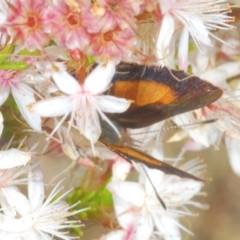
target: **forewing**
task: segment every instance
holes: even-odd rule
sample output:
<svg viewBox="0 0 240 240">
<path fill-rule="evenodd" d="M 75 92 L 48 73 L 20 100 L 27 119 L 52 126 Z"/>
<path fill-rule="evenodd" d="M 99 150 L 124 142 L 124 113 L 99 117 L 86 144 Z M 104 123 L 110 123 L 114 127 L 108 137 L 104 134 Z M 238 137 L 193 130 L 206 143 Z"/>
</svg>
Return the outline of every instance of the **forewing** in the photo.
<svg viewBox="0 0 240 240">
<path fill-rule="evenodd" d="M 109 94 L 118 97 L 129 99 L 135 101 L 125 113 L 115 114 L 109 114 L 110 117 L 120 122 L 123 127 L 134 128 L 138 128 L 145 127 L 160 121 L 174 116 L 189 111 L 205 106 L 217 100 L 222 94 L 222 90 L 219 88 L 195 76 L 190 76 L 182 71 L 170 70 L 165 67 L 147 66 L 125 63 L 120 63 L 117 67 L 117 71 L 113 78 Z"/>
</svg>

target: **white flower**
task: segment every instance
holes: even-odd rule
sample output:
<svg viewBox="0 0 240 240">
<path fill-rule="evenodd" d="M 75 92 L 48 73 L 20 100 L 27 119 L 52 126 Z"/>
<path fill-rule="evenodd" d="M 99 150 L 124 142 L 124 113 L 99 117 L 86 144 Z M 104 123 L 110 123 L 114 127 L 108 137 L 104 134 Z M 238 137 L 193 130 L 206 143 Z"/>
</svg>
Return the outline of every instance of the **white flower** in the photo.
<svg viewBox="0 0 240 240">
<path fill-rule="evenodd" d="M 2 26 L 5 24 L 7 17 L 8 9 L 8 5 L 6 1 L 1 1 L 0 4 L 0 25 L 1 29 L 0 34 L 0 44 L 1 46 L 5 46 L 8 43 L 10 43 L 9 39 L 9 35 L 8 35 L 6 27 Z"/>
<path fill-rule="evenodd" d="M 217 66 L 217 68 L 206 71 L 199 74 L 199 77 L 206 79 L 210 82 L 224 89 L 223 95 L 220 99 L 213 103 L 200 109 L 196 110 L 176 116 L 173 119 L 176 124 L 181 127 L 182 125 L 209 120 L 216 120 L 215 122 L 203 124 L 205 126 L 199 125 L 194 126 L 196 127 L 184 128 L 185 134 L 181 134 L 181 137 L 178 133 L 170 139 L 177 139 L 179 140 L 190 135 L 191 140 L 187 142 L 183 148 L 184 151 L 198 151 L 211 146 L 219 147 L 223 135 L 227 148 L 229 159 L 234 172 L 240 175 L 238 151 L 238 146 L 240 142 L 240 114 L 238 102 L 239 102 L 238 95 L 238 90 L 234 91 L 227 83 L 227 79 L 236 76 L 240 73 L 240 62 L 228 62 L 228 63 Z"/>
<path fill-rule="evenodd" d="M 11 71 L 1 70 L 0 73 L 0 106 L 5 102 L 9 95 L 11 93 L 17 104 L 22 115 L 29 125 L 35 130 L 40 131 L 41 129 L 41 121 L 40 117 L 32 114 L 27 110 L 26 105 L 35 102 L 34 94 L 33 89 L 28 86 L 22 79 L 24 76 L 22 72 Z"/>
<path fill-rule="evenodd" d="M 31 167 L 28 165 L 20 167 L 15 167 L 8 169 L 1 169 L 0 172 L 0 204 L 4 212 L 5 213 L 9 215 L 7 216 L 15 217 L 16 213 L 15 209 L 11 207 L 11 202 L 16 200 L 15 199 L 16 195 L 18 195 L 19 191 L 19 190 L 16 185 L 22 185 L 27 183 L 27 179 L 25 176 L 21 176 L 27 173 Z M 11 158 L 7 159 L 4 160 L 11 161 Z"/>
<path fill-rule="evenodd" d="M 229 38 L 228 37 L 225 41 L 229 44 L 227 45 L 223 44 L 221 47 L 221 52 L 225 54 L 230 57 L 231 57 L 235 55 L 235 56 L 240 54 L 240 42 L 239 38 L 232 38 L 230 35 Z M 230 46 L 234 46 L 234 48 L 232 47 Z"/>
<path fill-rule="evenodd" d="M 152 237 L 156 236 L 156 239 L 162 238 L 167 239 L 181 239 L 179 228 L 181 228 L 188 232 L 178 221 L 178 217 L 185 215 L 192 215 L 186 207 L 186 205 L 192 205 L 202 207 L 200 204 L 195 203 L 190 200 L 194 195 L 198 194 L 202 186 L 203 183 L 187 179 L 181 179 L 175 176 L 165 174 L 157 170 L 150 170 L 145 168 L 159 195 L 167 206 L 167 210 L 164 209 L 147 178 L 145 173 L 139 164 L 138 170 L 141 172 L 140 178 L 138 183 L 134 182 L 110 182 L 107 187 L 113 195 L 115 211 L 119 223 L 125 232 L 129 232 L 130 229 L 134 229 L 133 239 L 137 239 L 148 240 Z M 124 235 L 124 232 L 118 232 L 116 236 Z M 196 166 L 195 170 L 199 168 Z M 182 209 L 178 208 L 184 206 Z"/>
<path fill-rule="evenodd" d="M 181 69 L 186 70 L 188 62 L 187 63 L 188 55 L 188 39 L 190 34 L 194 42 L 200 50 L 200 44 L 208 46 L 212 46 L 212 42 L 210 37 L 223 41 L 210 32 L 217 29 L 228 30 L 234 28 L 226 22 L 233 21 L 233 18 L 227 15 L 229 8 L 229 4 L 224 0 L 208 0 L 204 1 L 194 0 L 175 0 L 169 1 L 163 0 L 159 0 L 161 11 L 164 17 L 163 18 L 160 32 L 158 37 L 157 46 L 158 51 L 157 52 L 159 59 L 161 59 L 161 64 L 166 64 L 166 57 L 169 58 L 169 54 L 174 54 L 171 48 L 172 46 L 173 35 L 176 29 L 175 24 L 179 23 L 183 24 L 183 29 L 180 37 L 178 50 L 179 52 L 178 56 L 179 58 L 179 65 Z"/>
<path fill-rule="evenodd" d="M 10 150 L 6 150 L 0 151 L 0 169 L 8 169 L 19 166 L 25 165 L 30 161 L 31 157 L 31 153 L 29 152 L 24 152 L 17 149 L 8 149 Z"/>
<path fill-rule="evenodd" d="M 240 140 L 239 140 L 226 136 L 225 138 L 225 142 L 228 156 L 230 161 L 230 164 L 234 173 L 240 176 L 240 147 L 239 149 L 240 144 Z"/>
<path fill-rule="evenodd" d="M 0 3 L 0 23 L 1 25 L 5 23 L 6 22 L 8 7 L 7 3 L 4 1 Z"/>
<path fill-rule="evenodd" d="M 106 66 L 102 65 L 98 65 L 86 78 L 83 86 L 79 85 L 77 81 L 70 75 L 66 72 L 55 72 L 52 76 L 56 84 L 62 92 L 68 96 L 61 96 L 43 100 L 37 103 L 29 105 L 28 107 L 30 111 L 43 117 L 54 117 L 64 115 L 64 116 L 60 122 L 60 124 L 64 121 L 69 114 L 71 114 L 70 121 L 70 126 L 74 123 L 82 134 L 93 143 L 97 141 L 101 133 L 101 129 L 98 114 L 112 126 L 117 131 L 116 127 L 111 122 L 102 112 L 115 113 L 125 112 L 130 105 L 130 101 L 121 98 L 117 98 L 112 96 L 100 95 L 107 90 L 115 71 L 115 65 L 110 61 Z"/>
<path fill-rule="evenodd" d="M 15 209 L 18 214 L 15 218 L 6 214 L 0 214 L 0 239 L 14 239 L 35 240 L 50 239 L 54 236 L 66 240 L 73 238 L 67 235 L 68 232 L 60 231 L 63 229 L 79 226 L 78 221 L 68 221 L 66 218 L 82 211 L 68 212 L 71 207 L 61 200 L 68 192 L 56 199 L 55 198 L 61 189 L 57 189 L 59 185 L 55 187 L 48 197 L 44 201 L 44 184 L 42 180 L 42 174 L 39 167 L 35 167 L 34 170 L 29 172 L 28 189 L 28 199 L 21 193 L 16 191 L 11 200 L 11 206 Z"/>
<path fill-rule="evenodd" d="M 129 239 L 134 240 L 135 238 L 135 227 L 133 224 L 131 227 L 130 225 L 128 229 L 123 229 L 117 230 L 110 232 L 107 234 L 100 237 L 99 240 L 125 240 Z"/>
<path fill-rule="evenodd" d="M 30 166 L 26 164 L 30 161 L 32 154 L 31 152 L 24 152 L 17 149 L 7 149 L 9 150 L 4 150 L 0 151 L 0 204 L 3 209 L 4 212 L 8 212 L 13 217 L 16 213 L 14 209 L 9 208 L 9 200 L 11 201 L 12 197 L 12 193 L 13 194 L 19 191 L 15 185 L 23 184 L 25 183 L 25 179 L 23 178 L 19 179 L 17 178 L 25 173 L 26 173 L 29 167 Z M 1 136 L 3 128 L 3 120 L 1 112 L 0 113 L 0 136 Z"/>
<path fill-rule="evenodd" d="M 213 112 L 206 107 L 202 109 L 203 110 L 208 114 L 204 115 L 203 114 L 201 110 L 200 110 L 179 115 L 174 117 L 173 119 L 176 124 L 181 127 L 183 125 L 191 123 L 196 124 L 196 126 L 188 127 L 187 127 L 183 129 L 187 134 L 183 134 L 178 132 L 170 139 L 177 139 L 178 141 L 188 136 L 190 137 L 196 142 L 201 145 L 202 145 L 202 148 L 200 146 L 198 147 L 190 141 L 183 147 L 187 150 L 192 150 L 197 149 L 202 150 L 201 149 L 207 148 L 212 145 L 217 146 L 218 146 L 220 140 L 222 136 L 222 133 L 218 131 L 218 129 L 216 125 L 218 122 L 214 123 L 207 123 L 203 125 L 198 125 L 198 122 L 204 121 L 208 119 L 217 119 L 217 115 L 216 117 L 214 110 Z M 194 113 L 198 113 L 199 114 L 194 114 Z"/>
</svg>

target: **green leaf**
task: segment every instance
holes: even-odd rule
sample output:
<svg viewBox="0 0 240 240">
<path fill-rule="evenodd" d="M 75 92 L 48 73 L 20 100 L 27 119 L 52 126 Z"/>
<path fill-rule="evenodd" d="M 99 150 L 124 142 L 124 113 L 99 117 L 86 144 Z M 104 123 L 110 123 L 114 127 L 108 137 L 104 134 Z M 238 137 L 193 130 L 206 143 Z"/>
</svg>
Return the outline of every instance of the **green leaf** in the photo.
<svg viewBox="0 0 240 240">
<path fill-rule="evenodd" d="M 24 56 L 39 56 L 41 54 L 40 50 L 28 51 L 30 50 L 24 49 L 20 51 L 19 54 L 19 55 Z"/>
<path fill-rule="evenodd" d="M 87 56 L 87 58 L 90 64 L 94 64 L 95 63 L 94 58 L 93 56 Z"/>
<path fill-rule="evenodd" d="M 79 228 L 73 228 L 74 232 L 78 235 L 77 236 L 81 237 L 83 235 L 83 231 L 82 228 L 78 227 Z"/>
<path fill-rule="evenodd" d="M 18 107 L 11 95 L 10 95 L 3 105 L 1 107 L 1 111 L 3 115 L 4 123 L 4 127 L 3 132 L 1 138 L 7 140 L 11 138 L 14 134 L 14 143 L 10 146 L 12 147 L 16 146 L 14 144 L 18 145 L 19 143 L 28 133 L 21 131 L 28 125 L 24 126 L 25 122 L 22 118 L 22 116 Z"/>
<path fill-rule="evenodd" d="M 19 71 L 28 69 L 29 65 L 25 62 L 10 62 L 6 61 L 1 64 L 0 65 L 0 70 L 14 70 Z"/>
<path fill-rule="evenodd" d="M 7 44 L 9 45 L 5 45 L 7 46 L 3 48 L 0 52 L 0 64 L 6 61 L 13 52 L 14 48 L 12 44 Z"/>
</svg>

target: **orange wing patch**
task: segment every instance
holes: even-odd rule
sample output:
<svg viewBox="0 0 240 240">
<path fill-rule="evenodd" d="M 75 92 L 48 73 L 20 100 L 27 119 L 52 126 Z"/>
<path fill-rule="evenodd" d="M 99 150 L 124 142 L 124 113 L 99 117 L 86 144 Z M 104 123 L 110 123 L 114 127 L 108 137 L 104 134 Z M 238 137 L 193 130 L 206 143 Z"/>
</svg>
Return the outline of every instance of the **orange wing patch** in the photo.
<svg viewBox="0 0 240 240">
<path fill-rule="evenodd" d="M 174 100 L 178 98 L 178 94 L 169 86 L 155 81 L 147 80 L 142 80 L 144 81 L 139 81 L 138 90 L 137 88 L 138 93 L 137 104 L 138 106 L 142 106 L 153 103 L 171 104 Z"/>
<path fill-rule="evenodd" d="M 138 80 L 132 80 L 128 82 L 122 81 L 116 82 L 111 90 L 111 94 L 115 96 L 124 98 L 130 100 L 134 100 L 133 106 L 143 106 L 149 104 L 156 103 L 169 104 L 173 102 L 174 100 L 178 98 L 178 94 L 169 86 L 155 81 L 145 80 L 140 81 Z"/>
</svg>

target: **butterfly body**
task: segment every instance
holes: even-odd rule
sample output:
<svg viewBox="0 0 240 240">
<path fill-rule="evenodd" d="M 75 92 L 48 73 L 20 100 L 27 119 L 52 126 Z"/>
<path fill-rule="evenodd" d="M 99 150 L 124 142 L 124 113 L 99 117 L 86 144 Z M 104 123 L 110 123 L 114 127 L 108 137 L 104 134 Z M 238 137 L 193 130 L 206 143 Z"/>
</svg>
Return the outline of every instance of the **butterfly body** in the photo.
<svg viewBox="0 0 240 240">
<path fill-rule="evenodd" d="M 115 114 L 108 114 L 108 117 L 114 122 L 122 136 L 121 138 L 113 131 L 109 125 L 102 123 L 102 133 L 100 140 L 105 146 L 125 159 L 130 162 L 133 161 L 141 163 L 151 168 L 158 169 L 168 174 L 172 174 L 184 178 L 188 178 L 201 181 L 202 180 L 188 173 L 156 159 L 148 154 L 131 146 L 131 142 L 125 137 L 126 135 L 124 128 L 142 128 L 182 113 L 202 107 L 215 101 L 222 95 L 222 90 L 203 80 L 195 76 L 190 76 L 182 71 L 170 70 L 165 67 L 147 66 L 125 63 L 120 63 L 117 67 L 117 71 L 113 78 L 111 87 L 108 94 L 134 101 L 129 109 L 123 113 Z"/>
</svg>

